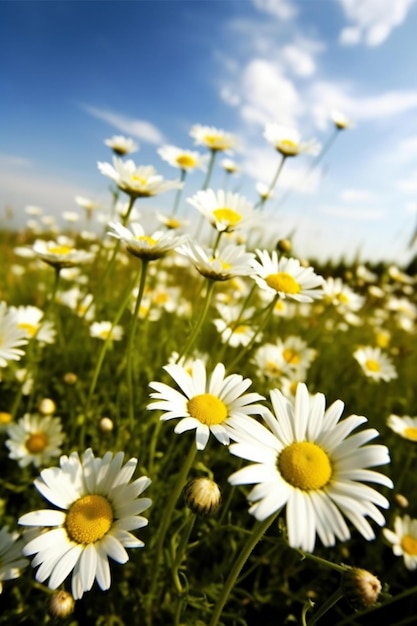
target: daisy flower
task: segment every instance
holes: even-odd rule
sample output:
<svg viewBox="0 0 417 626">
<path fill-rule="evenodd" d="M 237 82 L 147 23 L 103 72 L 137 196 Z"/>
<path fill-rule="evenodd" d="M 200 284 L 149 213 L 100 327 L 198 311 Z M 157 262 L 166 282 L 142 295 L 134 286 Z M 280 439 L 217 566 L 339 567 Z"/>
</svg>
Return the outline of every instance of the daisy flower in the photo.
<svg viewBox="0 0 417 626">
<path fill-rule="evenodd" d="M 417 567 L 417 519 L 413 519 L 406 514 L 403 518 L 397 516 L 394 521 L 394 531 L 387 529 L 383 529 L 383 534 L 387 541 L 391 544 L 394 555 L 399 556 L 403 556 L 405 567 L 409 570 L 415 570 Z"/>
<path fill-rule="evenodd" d="M 98 162 L 98 168 L 101 173 L 115 182 L 118 188 L 131 196 L 138 197 L 151 197 L 173 189 L 177 189 L 182 188 L 183 183 L 176 180 L 164 180 L 162 176 L 157 174 L 156 170 L 151 166 L 137 166 L 132 159 L 126 161 L 115 156 L 113 158 L 113 165 L 105 162 Z"/>
<path fill-rule="evenodd" d="M 120 452 L 114 455 L 108 451 L 102 458 L 95 458 L 91 449 L 87 449 L 80 459 L 76 452 L 60 458 L 60 467 L 46 468 L 35 481 L 35 486 L 44 498 L 60 509 L 42 509 L 25 514 L 18 520 L 21 525 L 40 528 L 37 536 L 28 542 L 22 551 L 25 556 L 35 555 L 31 566 L 38 567 L 36 578 L 40 583 L 49 578 L 49 587 L 54 590 L 61 585 L 72 571 L 72 594 L 75 599 L 80 599 L 85 591 L 90 591 L 95 578 L 101 590 L 107 590 L 111 583 L 108 557 L 124 564 L 129 558 L 125 548 L 143 547 L 144 543 L 129 532 L 147 526 L 148 520 L 139 515 L 151 505 L 150 498 L 137 498 L 152 482 L 145 475 L 130 482 L 138 461 L 132 457 L 123 467 L 124 454 Z"/>
<path fill-rule="evenodd" d="M 234 148 L 237 143 L 236 137 L 230 133 L 226 132 L 223 130 L 210 126 L 206 126 L 197 124 L 192 127 L 190 131 L 190 136 L 194 138 L 196 145 L 203 145 L 213 151 L 228 151 Z"/>
<path fill-rule="evenodd" d="M 108 234 L 121 240 L 127 251 L 134 256 L 149 260 L 155 260 L 160 258 L 183 243 L 188 239 L 188 235 L 175 236 L 170 232 L 155 231 L 152 235 L 146 235 L 142 226 L 138 223 L 132 223 L 128 229 L 121 224 L 116 222 L 111 222 L 109 225 L 110 230 Z"/>
<path fill-rule="evenodd" d="M 204 170 L 206 169 L 208 159 L 208 155 L 200 155 L 197 151 L 183 150 L 177 147 L 170 145 L 159 148 L 157 152 L 161 158 L 172 166 L 187 171 L 191 171 L 198 168 Z"/>
<path fill-rule="evenodd" d="M 43 416 L 36 414 L 32 414 L 26 413 L 18 422 L 10 424 L 7 430 L 8 438 L 5 443 L 10 452 L 8 457 L 17 461 L 20 467 L 25 467 L 32 463 L 36 467 L 44 466 L 50 463 L 50 461 L 62 453 L 61 446 L 66 435 L 62 432 L 62 424 L 60 419 L 51 415 Z"/>
<path fill-rule="evenodd" d="M 321 276 L 317 275 L 311 267 L 302 267 L 298 259 L 282 257 L 278 260 L 278 254 L 274 249 L 270 255 L 266 250 L 256 250 L 259 260 L 255 259 L 252 264 L 255 272 L 254 278 L 258 285 L 264 290 L 273 295 L 278 295 L 282 298 L 291 298 L 300 302 L 310 302 L 314 299 L 318 299 L 322 297 L 323 291 L 317 287 L 322 287 L 324 280 Z"/>
<path fill-rule="evenodd" d="M 27 334 L 24 329 L 19 328 L 18 318 L 16 309 L 13 307 L 8 308 L 6 302 L 0 302 L 0 367 L 6 367 L 10 360 L 17 361 L 25 354 L 21 347 L 27 344 Z"/>
<path fill-rule="evenodd" d="M 334 109 L 331 113 L 331 118 L 337 130 L 343 130 L 354 127 L 352 122 L 346 115 L 339 111 L 335 110 Z"/>
<path fill-rule="evenodd" d="M 305 384 L 299 382 L 294 402 L 290 402 L 276 388 L 270 392 L 274 413 L 266 409 L 262 415 L 269 429 L 254 420 L 244 424 L 238 416 L 230 420 L 231 438 L 237 442 L 230 446 L 230 453 L 255 463 L 238 470 L 228 480 L 233 485 L 255 484 L 248 497 L 252 505 L 248 511 L 261 521 L 285 507 L 289 545 L 310 552 L 314 550 L 317 535 L 325 546 L 334 545 L 336 538 L 342 541 L 350 539 L 350 531 L 344 517 L 353 524 L 367 541 L 374 538 L 374 532 L 366 517 L 383 526 L 386 520 L 377 507 L 388 508 L 389 504 L 386 498 L 365 483 L 370 482 L 392 487 L 391 479 L 367 468 L 390 462 L 388 449 L 381 445 L 364 445 L 379 434 L 375 429 L 368 429 L 354 435 L 349 434 L 366 421 L 365 417 L 353 415 L 339 422 L 345 404 L 338 399 L 326 411 L 324 394 L 310 395 Z"/>
<path fill-rule="evenodd" d="M 158 382 L 151 382 L 150 387 L 156 391 L 150 397 L 156 400 L 148 405 L 147 409 L 165 411 L 160 420 L 167 420 L 181 418 L 174 430 L 178 435 L 188 430 L 196 429 L 196 446 L 198 450 L 203 450 L 206 446 L 211 432 L 222 445 L 229 445 L 228 422 L 232 416 L 240 416 L 245 424 L 249 415 L 258 414 L 263 411 L 263 407 L 255 402 L 265 399 L 260 395 L 256 393 L 244 393 L 251 384 L 251 379 L 243 379 L 242 375 L 234 374 L 225 376 L 225 366 L 219 362 L 214 369 L 209 379 L 203 361 L 196 359 L 192 364 L 191 373 L 180 364 L 168 364 L 164 368 L 177 384 L 181 391 L 176 390 L 166 384 Z"/>
<path fill-rule="evenodd" d="M 392 413 L 387 419 L 387 424 L 394 432 L 398 434 L 405 439 L 410 441 L 417 442 L 417 417 L 401 416 L 403 417 L 398 416 Z"/>
<path fill-rule="evenodd" d="M 233 347 L 243 346 L 247 346 L 253 338 L 256 332 L 252 325 L 248 324 L 246 320 L 250 320 L 255 312 L 255 307 L 246 309 L 245 314 L 245 318 L 237 323 L 241 310 L 241 306 L 235 305 L 224 305 L 220 304 L 216 306 L 221 317 L 213 320 L 213 323 L 220 334 L 222 342 L 228 344 Z M 261 340 L 261 336 L 259 333 L 258 340 Z"/>
<path fill-rule="evenodd" d="M 238 193 L 228 192 L 221 190 L 215 191 L 211 189 L 199 191 L 193 196 L 187 199 L 187 202 L 195 208 L 210 221 L 211 225 L 219 232 L 232 232 L 239 228 L 243 227 L 259 219 L 259 213 L 255 213 L 252 203 Z"/>
<path fill-rule="evenodd" d="M 239 168 L 235 161 L 226 158 L 221 161 L 221 165 L 227 174 L 233 174 L 238 172 Z"/>
<path fill-rule="evenodd" d="M 116 135 L 104 141 L 105 145 L 111 148 L 116 155 L 123 156 L 127 154 L 137 152 L 139 147 L 137 143 L 132 139 L 120 135 Z"/>
<path fill-rule="evenodd" d="M 328 277 L 323 284 L 324 301 L 335 306 L 341 313 L 352 311 L 358 311 L 363 306 L 365 299 L 364 297 L 356 293 L 339 278 Z"/>
<path fill-rule="evenodd" d="M 18 539 L 18 534 L 14 532 L 10 532 L 6 526 L 0 529 L 0 594 L 2 593 L 4 580 L 15 579 L 19 577 L 23 568 L 27 566 L 28 560 L 22 557 L 22 552 L 23 542 Z"/>
<path fill-rule="evenodd" d="M 237 276 L 244 276 L 253 274 L 253 270 L 251 264 L 254 258 L 253 254 L 246 251 L 245 247 L 232 244 L 224 247 L 221 251 L 217 250 L 214 254 L 207 252 L 200 246 L 189 240 L 186 244 L 179 247 L 178 252 L 188 257 L 192 262 L 199 273 L 207 278 L 212 280 L 223 281 L 229 280 Z"/>
<path fill-rule="evenodd" d="M 71 241 L 65 237 L 58 237 L 57 241 L 52 241 L 36 240 L 33 246 L 33 250 L 39 258 L 51 266 L 59 268 L 66 268 L 73 267 L 92 260 L 93 254 L 86 251 L 75 249 L 72 241 Z"/>
<path fill-rule="evenodd" d="M 264 136 L 267 141 L 274 146 L 276 150 L 286 157 L 294 157 L 301 153 L 306 153 L 316 156 L 320 150 L 320 146 L 314 139 L 306 142 L 302 142 L 299 132 L 297 130 L 280 125 L 276 123 L 269 123 L 265 125 Z"/>
<path fill-rule="evenodd" d="M 20 306 L 16 308 L 18 323 L 18 327 L 24 331 L 28 339 L 35 337 L 40 343 L 53 344 L 55 340 L 55 329 L 52 323 L 47 321 L 42 324 L 42 319 L 44 315 L 43 311 L 37 307 L 29 305 L 27 306 Z"/>
<path fill-rule="evenodd" d="M 383 380 L 387 382 L 393 379 L 397 378 L 397 373 L 389 357 L 382 352 L 380 348 L 367 346 L 368 347 L 359 348 L 352 354 L 361 367 L 365 375 L 375 381 L 379 381 Z"/>
<path fill-rule="evenodd" d="M 100 322 L 93 322 L 90 327 L 90 335 L 91 337 L 100 339 L 105 341 L 110 335 L 110 340 L 115 341 L 120 341 L 123 336 L 123 327 L 119 325 L 112 325 L 112 322 L 108 321 L 102 321 Z"/>
</svg>

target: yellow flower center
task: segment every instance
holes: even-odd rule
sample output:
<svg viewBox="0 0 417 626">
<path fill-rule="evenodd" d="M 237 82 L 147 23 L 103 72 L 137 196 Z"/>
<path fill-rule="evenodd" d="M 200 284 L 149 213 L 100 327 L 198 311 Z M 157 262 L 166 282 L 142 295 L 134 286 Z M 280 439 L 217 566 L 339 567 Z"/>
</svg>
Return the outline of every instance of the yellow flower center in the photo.
<svg viewBox="0 0 417 626">
<path fill-rule="evenodd" d="M 401 546 L 404 552 L 412 556 L 417 556 L 417 539 L 414 537 L 410 535 L 404 535 L 401 540 Z"/>
<path fill-rule="evenodd" d="M 158 292 L 154 297 L 154 302 L 157 304 L 161 305 L 165 304 L 169 301 L 169 297 L 167 293 L 165 292 Z"/>
<path fill-rule="evenodd" d="M 137 236 L 137 240 L 141 242 L 145 242 L 151 247 L 157 244 L 157 240 L 149 236 L 143 235 L 139 236 Z"/>
<path fill-rule="evenodd" d="M 112 526 L 113 520 L 113 508 L 107 499 L 101 495 L 91 494 L 83 497 L 72 504 L 67 515 L 65 525 L 69 538 L 77 543 L 87 545 L 95 542 L 99 540 L 109 531 Z"/>
<path fill-rule="evenodd" d="M 196 162 L 195 158 L 190 155 L 186 154 L 180 154 L 176 159 L 177 164 L 181 167 L 184 168 L 188 168 L 195 167 L 196 163 Z"/>
<path fill-rule="evenodd" d="M 231 269 L 232 265 L 230 263 L 226 262 L 219 258 L 215 257 L 212 257 L 208 260 L 212 263 L 216 262 L 216 261 L 220 263 L 222 271 L 223 270 L 227 270 Z"/>
<path fill-rule="evenodd" d="M 241 221 L 242 217 L 238 212 L 229 208 L 225 207 L 223 208 L 218 208 L 213 210 L 213 214 L 216 220 L 220 222 L 226 222 L 230 226 L 235 226 Z"/>
<path fill-rule="evenodd" d="M 48 247 L 48 252 L 52 254 L 61 255 L 66 255 L 72 252 L 72 248 L 70 246 L 64 245 L 52 245 Z"/>
<path fill-rule="evenodd" d="M 246 325 L 239 325 L 235 327 L 234 328 L 232 324 L 232 333 L 238 334 L 242 334 L 246 333 L 249 329 L 250 328 Z"/>
<path fill-rule="evenodd" d="M 200 421 L 201 423 L 209 426 L 219 424 L 225 421 L 228 415 L 227 407 L 219 398 L 209 393 L 203 393 L 195 396 L 188 400 L 187 407 L 190 415 Z"/>
<path fill-rule="evenodd" d="M 298 154 L 299 148 L 298 144 L 295 142 L 289 139 L 284 139 L 280 141 L 279 142 L 276 149 L 287 156 L 290 156 Z"/>
<path fill-rule="evenodd" d="M 412 441 L 417 441 L 417 427 L 416 427 L 409 426 L 404 429 L 404 436 L 408 439 Z"/>
<path fill-rule="evenodd" d="M 349 302 L 349 298 L 346 294 L 341 292 L 341 293 L 338 294 L 337 298 L 339 302 L 339 303 L 344 304 L 348 304 Z"/>
<path fill-rule="evenodd" d="M 181 222 L 171 217 L 172 218 L 168 218 L 165 223 L 165 226 L 170 229 L 176 229 L 180 227 L 181 226 Z"/>
<path fill-rule="evenodd" d="M 33 433 L 26 439 L 25 444 L 26 449 L 32 454 L 38 454 L 44 451 L 48 444 L 48 436 L 42 431 Z"/>
<path fill-rule="evenodd" d="M 278 458 L 278 468 L 283 478 L 294 487 L 305 491 L 318 490 L 325 486 L 330 480 L 332 473 L 332 468 L 330 460 L 328 456 L 324 450 L 316 444 L 311 442 L 294 442 L 282 450 Z"/>
<path fill-rule="evenodd" d="M 365 361 L 366 368 L 370 371 L 375 372 L 379 372 L 381 369 L 379 362 L 373 359 L 369 359 Z"/>
<path fill-rule="evenodd" d="M 24 330 L 28 333 L 29 337 L 33 337 L 37 331 L 38 330 L 38 326 L 28 323 L 22 322 L 18 324 L 18 328 Z"/>
<path fill-rule="evenodd" d="M 148 181 L 146 178 L 142 177 L 135 173 L 131 175 L 131 181 L 136 184 L 138 184 L 142 186 L 146 186 L 148 182 Z"/>
<path fill-rule="evenodd" d="M 296 294 L 300 293 L 301 289 L 300 284 L 296 281 L 292 275 L 286 272 L 280 272 L 273 274 L 269 274 L 265 279 L 267 285 L 278 292 L 281 292 L 291 294 Z"/>
<path fill-rule="evenodd" d="M 4 412 L 0 412 L 0 425 L 5 425 L 9 424 L 12 420 L 12 416 L 10 413 Z"/>
<path fill-rule="evenodd" d="M 290 364 L 296 365 L 300 362 L 301 358 L 299 353 L 296 351 L 289 348 L 287 348 L 283 350 L 283 356 L 286 362 Z"/>
<path fill-rule="evenodd" d="M 280 368 L 278 366 L 275 362 L 268 360 L 265 365 L 265 369 L 268 375 L 273 377 L 280 376 L 281 372 Z"/>
</svg>

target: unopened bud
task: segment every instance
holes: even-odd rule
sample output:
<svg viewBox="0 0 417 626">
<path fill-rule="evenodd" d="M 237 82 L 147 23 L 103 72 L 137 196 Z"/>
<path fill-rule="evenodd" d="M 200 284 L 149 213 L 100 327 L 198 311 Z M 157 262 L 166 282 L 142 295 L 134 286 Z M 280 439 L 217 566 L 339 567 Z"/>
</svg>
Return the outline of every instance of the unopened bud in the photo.
<svg viewBox="0 0 417 626">
<path fill-rule="evenodd" d="M 291 241 L 288 239 L 281 239 L 277 241 L 276 247 L 278 251 L 283 253 L 287 253 L 291 251 L 292 247 Z"/>
<path fill-rule="evenodd" d="M 75 602 L 71 594 L 65 591 L 61 590 L 59 591 L 55 591 L 51 596 L 49 602 L 48 611 L 51 617 L 56 618 L 64 618 L 70 615 L 73 611 Z"/>
<path fill-rule="evenodd" d="M 99 426 L 100 430 L 104 433 L 108 433 L 113 431 L 114 425 L 112 420 L 108 417 L 104 417 L 100 419 Z"/>
<path fill-rule="evenodd" d="M 402 508 L 406 508 L 409 506 L 409 502 L 407 498 L 402 494 L 396 494 L 394 497 L 395 501 L 398 506 Z"/>
<path fill-rule="evenodd" d="M 56 410 L 56 405 L 54 401 L 52 399 L 48 398 L 45 398 L 41 399 L 38 405 L 38 409 L 41 414 L 45 416 L 52 415 Z"/>
<path fill-rule="evenodd" d="M 65 383 L 69 385 L 75 385 L 78 379 L 77 375 L 71 372 L 67 372 L 64 376 L 63 379 Z"/>
<path fill-rule="evenodd" d="M 368 608 L 376 604 L 381 590 L 381 583 L 378 578 L 366 570 L 352 567 L 344 573 L 342 585 L 346 599 L 353 608 L 357 610 Z"/>
<path fill-rule="evenodd" d="M 221 490 L 217 483 L 207 478 L 199 478 L 190 481 L 186 486 L 184 490 L 184 495 L 187 506 L 197 515 L 204 515 L 214 513 L 219 507 L 221 500 Z"/>
</svg>

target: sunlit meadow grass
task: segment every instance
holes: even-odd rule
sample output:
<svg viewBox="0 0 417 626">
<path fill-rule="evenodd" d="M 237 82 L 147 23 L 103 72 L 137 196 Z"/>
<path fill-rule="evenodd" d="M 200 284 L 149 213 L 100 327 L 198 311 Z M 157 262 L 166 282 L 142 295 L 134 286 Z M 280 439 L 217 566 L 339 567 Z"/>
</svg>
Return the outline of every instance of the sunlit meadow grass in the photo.
<svg viewBox="0 0 417 626">
<path fill-rule="evenodd" d="M 15 359 L 8 351 L 6 327 L 0 326 L 1 422 L 0 526 L 12 532 L 19 559 L 13 570 L 4 547 L 0 544 L 0 624 L 125 624 L 149 626 L 228 626 L 292 624 L 354 625 L 415 623 L 417 588 L 417 536 L 409 525 L 393 552 L 392 537 L 370 518 L 371 507 L 346 520 L 345 540 L 334 539 L 335 518 L 320 519 L 322 530 L 329 522 L 329 540 L 314 536 L 314 550 L 300 549 L 312 520 L 285 516 L 285 503 L 265 517 L 249 514 L 247 497 L 253 485 L 232 486 L 228 479 L 256 458 L 238 452 L 250 446 L 265 409 L 274 410 L 278 424 L 294 404 L 297 383 L 306 383 L 314 410 L 298 410 L 297 419 L 318 420 L 319 393 L 324 394 L 327 408 L 340 399 L 345 404 L 341 421 L 349 415 L 366 416 L 363 429 L 375 429 L 370 447 L 364 445 L 358 471 L 373 468 L 393 481 L 382 479 L 369 498 L 388 498 L 390 506 L 381 512 L 390 531 L 397 517 L 417 517 L 415 498 L 417 423 L 397 421 L 397 432 L 387 423 L 388 417 L 417 415 L 415 327 L 416 310 L 415 277 L 382 263 L 372 269 L 359 264 L 322 265 L 299 257 L 288 241 L 261 240 L 259 232 L 268 193 L 253 207 L 224 193 L 224 205 L 204 207 L 198 232 L 193 225 L 169 231 L 160 223 L 159 233 L 131 224 L 129 214 L 142 198 L 173 188 L 173 211 L 164 218 L 181 222 L 188 191 L 166 181 L 148 179 L 155 174 L 130 168 L 126 173 L 121 160 L 114 172 L 105 168 L 117 187 L 112 197 L 130 200 L 119 226 L 107 226 L 103 235 L 91 239 L 80 231 L 33 233 L 33 228 L 1 233 L 0 299 L 10 322 L 27 333 Z M 74 606 L 70 595 L 59 596 L 50 586 L 74 595 L 71 579 L 75 561 L 56 586 L 48 579 L 56 563 L 38 581 L 30 562 L 36 555 L 23 547 L 42 532 L 26 514 L 54 506 L 71 488 L 78 490 L 76 504 L 100 508 L 79 524 L 92 535 L 75 534 L 78 507 L 59 505 L 61 534 L 66 548 L 55 553 L 64 564 L 70 546 L 90 554 Z M 341 453 L 309 443 L 329 461 L 328 478 L 285 478 L 302 498 L 331 492 L 337 482 Z M 118 470 L 100 484 L 99 460 L 108 452 L 139 460 L 133 474 L 124 476 L 129 512 L 110 489 L 123 470 Z M 88 451 L 83 468 L 87 489 L 81 486 L 80 474 L 61 475 L 62 493 L 50 504 L 38 477 L 53 485 L 63 456 L 78 453 L 80 459 L 90 448 L 96 457 L 95 466 Z M 137 541 L 119 533 L 117 539 L 127 550 L 128 560 L 108 545 L 111 579 L 104 585 L 104 574 L 93 583 L 97 565 L 90 552 L 99 551 L 121 519 Z M 209 185 L 217 153 L 234 145 L 231 137 L 212 128 L 204 140 L 204 127 L 194 127 L 192 137 L 210 150 L 201 194 Z M 272 255 L 277 248 L 279 266 L 254 279 L 256 253 Z M 184 183 L 187 173 L 202 163 L 195 152 L 174 153 Z M 299 153 L 292 134 L 275 148 L 282 155 L 274 185 L 285 160 Z M 165 385 L 176 391 L 172 409 L 151 406 L 167 393 Z M 126 484 L 146 476 L 152 481 L 143 495 Z M 201 380 L 201 371 L 215 372 L 221 381 L 210 389 Z M 238 396 L 253 394 L 245 409 L 229 397 L 234 385 Z M 233 255 L 221 259 L 226 245 L 242 246 L 238 262 Z M 269 399 L 271 390 L 279 390 L 284 398 L 278 412 Z M 359 349 L 379 348 L 361 366 Z M 291 518 L 300 528 L 302 542 L 294 546 Z M 73 251 L 90 253 L 80 262 L 66 263 Z M 38 307 L 42 318 L 22 317 L 29 306 Z M 366 516 L 375 537 L 356 527 Z M 276 474 L 284 474 L 282 453 L 276 454 Z M 315 440 L 308 423 L 300 444 Z M 55 242 L 43 254 L 35 240 Z M 47 431 L 52 419 L 59 419 L 63 430 Z M 306 284 L 305 270 L 321 277 Z M 188 378 L 198 358 L 200 375 Z M 139 496 L 152 499 L 136 506 L 131 503 Z M 383 461 L 383 445 L 389 449 L 390 463 Z M 240 209 L 245 228 L 236 230 Z M 183 365 L 180 385 L 172 379 Z M 365 473 L 353 479 L 367 485 Z M 53 533 L 45 550 L 54 550 Z M 351 506 L 338 502 L 343 514 Z M 316 474 L 313 461 L 306 473 Z M 251 264 L 242 254 L 253 253 Z"/>
</svg>

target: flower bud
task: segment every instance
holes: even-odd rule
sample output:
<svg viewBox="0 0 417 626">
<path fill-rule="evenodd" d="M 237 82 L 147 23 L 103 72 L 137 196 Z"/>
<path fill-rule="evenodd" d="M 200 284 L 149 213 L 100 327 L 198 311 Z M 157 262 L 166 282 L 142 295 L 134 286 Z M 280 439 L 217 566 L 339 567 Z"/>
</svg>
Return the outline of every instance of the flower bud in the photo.
<svg viewBox="0 0 417 626">
<path fill-rule="evenodd" d="M 45 398 L 41 399 L 38 405 L 38 409 L 41 414 L 45 416 L 52 415 L 56 410 L 56 405 L 54 401 L 52 399 L 48 398 Z"/>
<path fill-rule="evenodd" d="M 114 425 L 112 420 L 108 417 L 104 417 L 100 419 L 99 424 L 99 428 L 101 432 L 105 433 L 109 433 L 113 431 Z"/>
<path fill-rule="evenodd" d="M 198 515 L 202 515 L 215 513 L 219 506 L 221 501 L 221 490 L 217 483 L 207 478 L 199 478 L 190 481 L 184 489 L 185 502 L 192 512 Z"/>
<path fill-rule="evenodd" d="M 71 594 L 63 590 L 59 590 L 54 592 L 51 596 L 49 602 L 48 611 L 50 616 L 54 618 L 64 618 L 70 615 L 73 611 L 75 602 Z"/>
<path fill-rule="evenodd" d="M 68 372 L 64 375 L 63 380 L 64 382 L 69 385 L 73 385 L 76 384 L 77 380 L 78 380 L 77 375 L 71 372 Z"/>
<path fill-rule="evenodd" d="M 345 598 L 355 610 L 365 609 L 371 607 L 377 603 L 378 597 L 381 591 L 381 583 L 378 578 L 366 570 L 359 568 L 352 567 L 344 573 L 342 582 Z"/>
<path fill-rule="evenodd" d="M 398 506 L 402 508 L 406 508 L 409 506 L 409 502 L 407 498 L 402 494 L 396 494 L 394 497 L 395 501 Z"/>
</svg>

